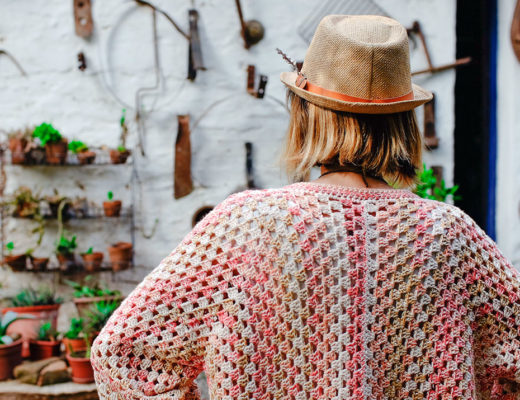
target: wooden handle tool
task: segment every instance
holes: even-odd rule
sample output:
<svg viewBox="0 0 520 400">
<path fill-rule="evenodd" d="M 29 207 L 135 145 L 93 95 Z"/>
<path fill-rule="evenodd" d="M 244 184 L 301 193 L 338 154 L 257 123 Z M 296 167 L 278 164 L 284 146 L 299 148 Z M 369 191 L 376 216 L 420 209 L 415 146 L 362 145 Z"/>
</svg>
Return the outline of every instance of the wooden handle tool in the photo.
<svg viewBox="0 0 520 400">
<path fill-rule="evenodd" d="M 177 199 L 185 196 L 189 194 L 193 191 L 193 184 L 191 174 L 191 153 L 190 130 L 189 124 L 190 122 L 189 115 L 178 115 L 178 131 L 175 146 L 174 177 L 174 197 Z"/>
</svg>

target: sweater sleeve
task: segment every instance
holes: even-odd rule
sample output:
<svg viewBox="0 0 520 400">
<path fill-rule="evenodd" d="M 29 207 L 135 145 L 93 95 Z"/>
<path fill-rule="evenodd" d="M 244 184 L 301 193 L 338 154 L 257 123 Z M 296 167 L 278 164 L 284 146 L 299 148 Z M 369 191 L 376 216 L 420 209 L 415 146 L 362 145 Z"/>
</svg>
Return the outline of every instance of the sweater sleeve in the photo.
<svg viewBox="0 0 520 400">
<path fill-rule="evenodd" d="M 226 268 L 227 257 L 237 251 L 226 238 L 233 236 L 234 242 L 241 240 L 229 233 L 237 229 L 240 211 L 229 198 L 203 219 L 169 256 L 164 259 L 124 301 L 110 319 L 93 344 L 91 358 L 100 399 L 196 399 L 200 398 L 194 379 L 204 370 L 205 349 L 213 321 L 224 317 L 232 301 L 226 294 L 231 281 Z"/>
<path fill-rule="evenodd" d="M 483 399 L 515 399 L 520 398 L 520 274 L 501 253 L 496 245 L 469 217 L 465 216 L 465 228 L 463 234 L 460 262 L 468 268 L 464 269 L 467 282 L 469 283 L 469 295 L 472 299 L 475 307 L 474 352 L 474 364 L 477 389 Z"/>
</svg>

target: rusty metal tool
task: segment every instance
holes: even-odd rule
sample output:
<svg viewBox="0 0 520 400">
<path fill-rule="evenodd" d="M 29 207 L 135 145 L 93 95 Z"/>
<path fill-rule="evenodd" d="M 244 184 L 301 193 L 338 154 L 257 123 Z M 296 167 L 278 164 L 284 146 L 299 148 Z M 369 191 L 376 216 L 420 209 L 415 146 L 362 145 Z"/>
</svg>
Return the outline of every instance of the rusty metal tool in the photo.
<svg viewBox="0 0 520 400">
<path fill-rule="evenodd" d="M 412 72 L 412 76 L 413 76 L 425 73 L 434 73 L 443 71 L 463 65 L 467 64 L 471 61 L 471 57 L 467 57 L 455 60 L 455 62 L 440 66 L 433 66 L 432 60 L 427 46 L 425 37 L 420 24 L 418 21 L 415 21 L 412 26 L 412 27 L 407 29 L 408 35 L 414 34 L 419 37 L 427 60 L 428 68 L 421 70 Z"/>
<path fill-rule="evenodd" d="M 513 16 L 510 33 L 513 50 L 518 60 L 520 61 L 520 0 L 517 0 Z"/>
<path fill-rule="evenodd" d="M 27 75 L 25 71 L 20 64 L 15 58 L 15 57 L 10 54 L 7 50 L 1 49 L 0 50 L 0 55 L 4 55 L 12 61 L 13 63 L 17 68 L 20 71 L 21 75 L 25 76 Z"/>
<path fill-rule="evenodd" d="M 191 173 L 191 153 L 190 130 L 190 120 L 189 115 L 178 115 L 178 130 L 175 145 L 174 176 L 174 197 L 177 199 L 185 196 L 189 194 L 193 191 L 193 185 Z"/>
<path fill-rule="evenodd" d="M 84 54 L 85 53 L 81 52 L 77 54 L 78 64 L 78 68 L 80 71 L 84 71 L 87 67 L 86 63 L 86 59 Z"/>
<path fill-rule="evenodd" d="M 206 69 L 203 64 L 202 53 L 201 49 L 200 38 L 198 30 L 198 19 L 199 15 L 196 9 L 189 9 L 189 24 L 190 28 L 189 43 L 189 50 L 188 73 L 188 79 L 193 81 L 196 76 L 197 70 L 204 70 Z"/>
<path fill-rule="evenodd" d="M 427 149 L 436 149 L 439 144 L 439 139 L 436 134 L 435 121 L 435 96 L 434 94 L 432 100 L 424 105 L 424 138 Z"/>
<path fill-rule="evenodd" d="M 255 86 L 256 77 L 255 74 L 256 69 L 254 65 L 249 65 L 247 71 L 247 92 L 254 97 L 259 98 L 263 98 L 265 94 L 265 89 L 269 78 L 265 75 L 259 75 L 259 80 L 257 89 Z"/>
<path fill-rule="evenodd" d="M 91 0 L 73 0 L 74 15 L 75 25 L 75 31 L 78 36 L 85 38 L 87 38 L 91 36 L 93 29 L 93 22 L 91 6 Z"/>
<path fill-rule="evenodd" d="M 259 42 L 264 36 L 265 31 L 263 25 L 259 21 L 255 20 L 251 20 L 245 21 L 244 19 L 241 5 L 240 0 L 235 0 L 236 5 L 241 27 L 241 34 L 244 41 L 244 46 L 247 50 L 253 45 Z"/>
</svg>

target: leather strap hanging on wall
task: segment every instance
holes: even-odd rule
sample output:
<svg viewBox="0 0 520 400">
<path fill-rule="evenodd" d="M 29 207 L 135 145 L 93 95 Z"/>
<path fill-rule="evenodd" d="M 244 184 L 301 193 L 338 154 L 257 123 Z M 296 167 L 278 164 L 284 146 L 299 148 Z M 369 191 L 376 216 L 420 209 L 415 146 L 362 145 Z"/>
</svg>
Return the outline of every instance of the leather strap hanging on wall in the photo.
<svg viewBox="0 0 520 400">
<path fill-rule="evenodd" d="M 178 131 L 175 146 L 174 177 L 174 197 L 177 199 L 187 195 L 193 191 L 193 184 L 191 174 L 191 153 L 190 130 L 190 119 L 189 115 L 178 115 Z"/>
<path fill-rule="evenodd" d="M 513 49 L 516 56 L 520 62 L 520 0 L 517 0 L 511 27 L 511 40 Z"/>
</svg>

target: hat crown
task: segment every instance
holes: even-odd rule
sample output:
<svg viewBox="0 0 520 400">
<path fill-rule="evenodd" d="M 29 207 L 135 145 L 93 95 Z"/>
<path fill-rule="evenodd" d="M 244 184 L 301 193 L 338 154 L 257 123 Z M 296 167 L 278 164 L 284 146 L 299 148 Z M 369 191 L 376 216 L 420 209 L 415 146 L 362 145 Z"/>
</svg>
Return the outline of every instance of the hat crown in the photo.
<svg viewBox="0 0 520 400">
<path fill-rule="evenodd" d="M 316 31 L 306 54 L 302 71 L 309 82 L 328 90 L 363 99 L 390 99 L 406 95 L 412 91 L 409 55 L 409 47 L 407 31 L 400 23 L 388 17 L 376 16 L 361 16 L 329 15 L 322 19 Z"/>
</svg>

